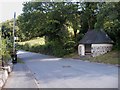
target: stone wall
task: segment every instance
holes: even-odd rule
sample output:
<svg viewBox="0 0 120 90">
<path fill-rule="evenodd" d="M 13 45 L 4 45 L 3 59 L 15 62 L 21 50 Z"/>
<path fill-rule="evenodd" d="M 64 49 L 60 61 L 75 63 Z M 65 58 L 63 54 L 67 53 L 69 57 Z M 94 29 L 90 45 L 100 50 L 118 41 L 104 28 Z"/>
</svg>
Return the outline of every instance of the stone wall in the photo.
<svg viewBox="0 0 120 90">
<path fill-rule="evenodd" d="M 101 55 L 106 53 L 110 51 L 111 50 L 113 45 L 111 44 L 92 44 L 91 48 L 91 52 L 93 57 Z"/>
<path fill-rule="evenodd" d="M 3 69 L 0 71 L 0 90 L 1 90 L 7 79 L 10 72 L 12 72 L 13 65 L 14 64 L 10 63 L 6 66 L 1 68 Z"/>
</svg>

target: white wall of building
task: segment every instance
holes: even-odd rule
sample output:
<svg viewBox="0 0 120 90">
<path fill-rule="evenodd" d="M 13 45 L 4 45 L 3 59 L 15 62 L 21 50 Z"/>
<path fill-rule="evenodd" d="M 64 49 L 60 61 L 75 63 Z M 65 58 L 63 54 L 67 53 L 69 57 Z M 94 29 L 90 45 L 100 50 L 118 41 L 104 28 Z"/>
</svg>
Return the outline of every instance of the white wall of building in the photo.
<svg viewBox="0 0 120 90">
<path fill-rule="evenodd" d="M 84 44 L 79 44 L 78 47 L 78 53 L 80 56 L 84 56 L 85 54 L 85 48 Z"/>
<path fill-rule="evenodd" d="M 91 54 L 93 57 L 101 55 L 106 53 L 110 51 L 111 50 L 113 45 L 111 44 L 92 44 L 91 47 Z M 85 54 L 85 45 L 83 44 L 79 44 L 78 47 L 78 53 L 80 56 L 84 56 Z"/>
</svg>

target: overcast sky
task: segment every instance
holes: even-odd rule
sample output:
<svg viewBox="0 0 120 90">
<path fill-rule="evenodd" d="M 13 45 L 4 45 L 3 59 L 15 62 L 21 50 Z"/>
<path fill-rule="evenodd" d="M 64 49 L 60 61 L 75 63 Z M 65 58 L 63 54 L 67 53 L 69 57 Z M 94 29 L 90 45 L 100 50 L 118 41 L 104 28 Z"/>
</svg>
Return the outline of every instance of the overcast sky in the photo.
<svg viewBox="0 0 120 90">
<path fill-rule="evenodd" d="M 0 0 L 0 22 L 7 21 L 5 20 L 12 19 L 14 15 L 14 12 L 16 12 L 16 16 L 20 15 L 22 12 L 23 5 L 21 4 L 24 2 L 29 0 Z"/>
<path fill-rule="evenodd" d="M 13 18 L 14 15 L 14 12 L 16 12 L 16 16 L 20 15 L 22 12 L 23 5 L 22 4 L 23 2 L 31 1 L 31 0 L 0 0 L 0 24 L 2 22 Z M 82 0 L 67 0 L 67 1 L 73 1 L 74 2 L 74 1 L 82 1 Z M 89 2 L 90 0 L 88 0 Z M 44 1 L 44 0 L 43 0 Z M 57 0 L 56 1 L 57 1 Z M 59 0 L 58 0 L 59 1 Z M 93 0 L 94 1 L 94 0 Z"/>
<path fill-rule="evenodd" d="M 23 2 L 32 1 L 30 0 L 0 0 L 0 23 L 7 20 L 12 19 L 14 16 L 14 12 L 16 12 L 16 16 L 20 15 L 22 12 L 23 5 L 22 4 Z M 45 0 L 43 0 L 43 1 L 44 1 Z M 60 0 L 58 0 L 58 1 L 59 1 Z"/>
</svg>

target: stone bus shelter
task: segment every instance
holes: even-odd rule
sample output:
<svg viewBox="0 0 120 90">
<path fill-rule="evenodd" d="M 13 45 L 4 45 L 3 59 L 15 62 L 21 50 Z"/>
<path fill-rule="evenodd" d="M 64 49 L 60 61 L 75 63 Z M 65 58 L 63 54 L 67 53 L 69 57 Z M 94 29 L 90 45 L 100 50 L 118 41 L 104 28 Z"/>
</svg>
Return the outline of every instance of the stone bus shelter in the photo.
<svg viewBox="0 0 120 90">
<path fill-rule="evenodd" d="M 104 54 L 108 52 L 112 49 L 113 43 L 114 43 L 110 38 L 104 31 L 100 30 L 88 30 L 88 31 L 85 35 L 80 41 L 78 47 L 78 54 L 81 56 L 89 55 L 93 57 L 98 56 Z"/>
</svg>

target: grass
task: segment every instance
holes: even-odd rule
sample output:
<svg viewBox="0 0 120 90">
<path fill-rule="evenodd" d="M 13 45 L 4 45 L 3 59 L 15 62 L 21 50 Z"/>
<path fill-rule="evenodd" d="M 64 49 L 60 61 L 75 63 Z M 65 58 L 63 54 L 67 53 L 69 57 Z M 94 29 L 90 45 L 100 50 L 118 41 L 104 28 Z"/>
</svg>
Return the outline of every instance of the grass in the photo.
<svg viewBox="0 0 120 90">
<path fill-rule="evenodd" d="M 116 65 L 117 64 L 118 65 L 120 60 L 120 56 L 118 55 L 120 55 L 120 51 L 113 50 L 113 51 L 106 53 L 106 54 L 95 57 L 80 57 L 77 52 L 75 53 L 73 53 L 69 55 L 65 56 L 65 58 L 76 58 L 84 61 L 87 60 L 85 61 L 96 62 L 100 63 L 111 64 Z"/>
<path fill-rule="evenodd" d="M 119 51 L 112 51 L 110 52 L 109 52 L 103 55 L 92 58 L 89 58 L 90 61 L 101 62 L 99 63 L 103 62 L 101 63 L 112 64 L 119 64 L 120 56 L 117 55 L 120 53 Z"/>
<path fill-rule="evenodd" d="M 27 43 L 28 44 L 31 46 L 36 45 L 44 45 L 45 44 L 45 40 L 44 37 L 40 37 L 42 38 L 39 37 L 37 38 L 35 38 L 31 40 L 22 42 L 18 42 L 18 44 L 23 45 Z"/>
</svg>

